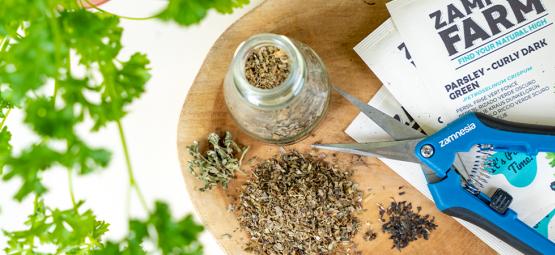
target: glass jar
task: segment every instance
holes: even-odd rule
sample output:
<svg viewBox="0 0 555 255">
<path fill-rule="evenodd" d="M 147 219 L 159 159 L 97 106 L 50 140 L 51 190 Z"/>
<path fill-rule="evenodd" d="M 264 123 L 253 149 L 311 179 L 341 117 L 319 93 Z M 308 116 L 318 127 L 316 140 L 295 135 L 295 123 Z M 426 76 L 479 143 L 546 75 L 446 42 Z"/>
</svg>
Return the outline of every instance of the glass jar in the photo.
<svg viewBox="0 0 555 255">
<path fill-rule="evenodd" d="M 322 61 L 312 49 L 302 43 L 282 35 L 270 34 L 258 34 L 248 39 L 240 45 L 236 51 L 224 82 L 224 94 L 227 107 L 237 124 L 247 133 L 251 136 L 269 143 L 282 144 L 292 143 L 303 138 L 313 130 L 324 116 L 329 103 L 331 87 L 329 83 L 328 74 Z M 252 51 L 265 46 L 273 46 L 278 48 L 288 55 L 289 73 L 285 81 L 276 87 L 269 89 L 263 89 L 255 87 L 248 82 L 245 75 L 245 65 L 247 58 Z"/>
</svg>

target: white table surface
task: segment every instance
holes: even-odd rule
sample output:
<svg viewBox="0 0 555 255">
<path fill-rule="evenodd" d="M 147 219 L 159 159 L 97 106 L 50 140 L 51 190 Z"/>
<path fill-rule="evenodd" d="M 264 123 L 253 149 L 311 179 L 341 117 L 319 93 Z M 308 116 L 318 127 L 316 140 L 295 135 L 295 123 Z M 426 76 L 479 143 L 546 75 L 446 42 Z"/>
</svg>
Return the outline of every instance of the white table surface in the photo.
<svg viewBox="0 0 555 255">
<path fill-rule="evenodd" d="M 223 15 L 213 12 L 199 25 L 186 28 L 153 20 L 144 21 L 122 20 L 121 24 L 125 29 L 123 36 L 124 49 L 122 53 L 125 57 L 135 51 L 146 52 L 151 61 L 152 77 L 147 86 L 147 92 L 131 106 L 129 115 L 123 120 L 136 177 L 151 207 L 155 199 L 166 200 L 171 206 L 174 215 L 181 216 L 194 210 L 186 191 L 177 156 L 176 133 L 179 115 L 186 95 L 209 49 L 222 32 L 241 16 L 261 2 L 261 0 L 251 0 L 251 5 L 237 10 L 231 15 Z M 77 199 L 86 199 L 85 208 L 92 208 L 99 218 L 111 224 L 107 237 L 113 239 L 121 238 L 127 231 L 127 190 L 128 184 L 125 164 L 115 124 L 110 126 L 97 134 L 88 134 L 87 129 L 83 129 L 83 136 L 92 144 L 109 148 L 114 154 L 110 167 L 102 172 L 83 177 L 75 178 L 74 184 Z M 0 184 L 0 229 L 14 230 L 22 228 L 27 215 L 32 212 L 32 197 L 16 204 L 11 198 L 19 184 L 19 180 Z M 50 191 L 45 197 L 45 202 L 49 205 L 65 208 L 71 207 L 66 172 L 61 168 L 46 173 L 43 178 Z M 160 0 L 112 0 L 101 8 L 123 15 L 137 17 L 147 16 L 162 8 L 167 2 Z M 12 142 L 15 150 L 21 149 L 33 139 L 33 134 L 21 124 L 22 116 L 20 111 L 13 111 L 8 120 L 7 124 L 13 134 Z M 201 239 L 205 248 L 205 254 L 224 254 L 210 233 L 205 232 Z M 130 208 L 130 215 L 141 217 L 144 213 L 137 199 L 133 195 Z M 0 249 L 4 249 L 6 239 L 0 233 Z"/>
</svg>

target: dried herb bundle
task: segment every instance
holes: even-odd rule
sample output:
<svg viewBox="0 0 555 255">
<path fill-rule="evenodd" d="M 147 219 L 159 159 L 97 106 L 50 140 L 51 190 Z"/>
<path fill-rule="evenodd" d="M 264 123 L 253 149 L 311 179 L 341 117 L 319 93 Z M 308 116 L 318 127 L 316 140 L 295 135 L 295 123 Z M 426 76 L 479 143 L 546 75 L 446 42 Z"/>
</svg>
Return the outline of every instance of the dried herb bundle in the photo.
<svg viewBox="0 0 555 255">
<path fill-rule="evenodd" d="M 245 65 L 245 74 L 246 78 L 250 84 L 258 88 L 269 89 L 279 86 L 286 80 L 290 73 L 289 66 L 289 56 L 280 48 L 273 46 L 261 46 L 252 50 L 248 56 Z"/>
<path fill-rule="evenodd" d="M 204 187 L 199 190 L 203 191 L 208 190 L 219 184 L 225 187 L 227 187 L 229 180 L 235 177 L 235 172 L 240 169 L 242 160 L 248 149 L 248 146 L 242 147 L 232 140 L 233 138 L 230 132 L 226 132 L 222 142 L 220 138 L 215 132 L 208 135 L 209 149 L 204 153 L 201 154 L 198 141 L 187 147 L 189 154 L 194 158 L 188 162 L 188 166 L 191 173 L 204 183 Z"/>
<path fill-rule="evenodd" d="M 359 229 L 359 224 L 353 213 L 361 209 L 362 193 L 357 189 L 357 185 L 351 179 L 351 173 L 337 168 L 317 157 L 303 154 L 294 151 L 282 154 L 276 158 L 270 159 L 259 164 L 253 169 L 253 178 L 246 183 L 240 197 L 239 212 L 240 225 L 245 228 L 252 238 L 246 249 L 259 254 L 331 254 L 336 250 L 352 244 L 351 239 Z"/>
<path fill-rule="evenodd" d="M 421 238 L 428 240 L 430 232 L 438 227 L 434 222 L 435 218 L 425 215 L 424 216 L 420 215 L 421 207 L 417 207 L 417 211 L 415 213 L 412 209 L 412 203 L 405 201 L 400 202 L 392 201 L 387 210 L 380 205 L 379 208 L 380 219 L 383 224 L 382 227 L 382 232 L 391 234 L 390 238 L 395 244 L 391 247 L 400 250 L 408 246 L 409 243 L 418 239 Z"/>
</svg>

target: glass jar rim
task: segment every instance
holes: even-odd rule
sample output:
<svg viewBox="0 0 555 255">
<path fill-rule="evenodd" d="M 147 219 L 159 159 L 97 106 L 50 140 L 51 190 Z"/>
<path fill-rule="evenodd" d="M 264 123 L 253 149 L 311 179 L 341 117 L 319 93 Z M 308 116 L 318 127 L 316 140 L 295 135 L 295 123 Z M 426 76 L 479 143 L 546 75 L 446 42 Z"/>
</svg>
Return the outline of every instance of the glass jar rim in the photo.
<svg viewBox="0 0 555 255">
<path fill-rule="evenodd" d="M 232 63 L 232 71 L 234 83 L 238 91 L 247 102 L 257 107 L 266 108 L 271 108 L 280 107 L 285 105 L 299 94 L 304 84 L 304 80 L 306 69 L 304 57 L 292 40 L 286 36 L 269 33 L 263 33 L 252 36 L 240 44 L 235 53 Z M 266 89 L 258 88 L 250 84 L 245 75 L 245 66 L 248 55 L 253 49 L 263 46 L 269 46 L 269 45 L 277 47 L 285 52 L 289 56 L 290 72 L 287 78 L 279 85 L 270 89 Z"/>
</svg>

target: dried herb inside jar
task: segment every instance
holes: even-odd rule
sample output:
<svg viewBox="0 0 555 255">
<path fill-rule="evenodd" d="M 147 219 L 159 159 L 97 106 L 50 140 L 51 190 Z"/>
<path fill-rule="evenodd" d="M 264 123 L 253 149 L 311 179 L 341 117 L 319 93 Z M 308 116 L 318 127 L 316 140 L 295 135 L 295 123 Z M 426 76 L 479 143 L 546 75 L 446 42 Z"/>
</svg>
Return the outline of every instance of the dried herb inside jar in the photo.
<svg viewBox="0 0 555 255">
<path fill-rule="evenodd" d="M 192 158 L 188 163 L 189 170 L 194 176 L 203 182 L 204 186 L 199 190 L 204 191 L 212 189 L 215 185 L 221 185 L 226 188 L 230 180 L 235 177 L 235 172 L 240 170 L 242 160 L 248 149 L 248 146 L 240 146 L 234 141 L 230 132 L 226 132 L 223 141 L 218 134 L 212 133 L 208 135 L 208 147 L 206 151 L 202 152 L 200 150 L 199 142 L 194 140 L 193 144 L 187 147 L 188 151 Z"/>
<path fill-rule="evenodd" d="M 428 240 L 430 233 L 438 227 L 435 223 L 435 218 L 428 215 L 420 215 L 421 207 L 417 207 L 417 211 L 414 211 L 410 202 L 404 201 L 400 202 L 392 201 L 387 209 L 380 205 L 379 206 L 380 221 L 382 222 L 382 232 L 390 234 L 390 238 L 394 243 L 392 247 L 400 250 L 408 246 L 410 242 L 414 241 L 420 238 Z"/>
<path fill-rule="evenodd" d="M 282 84 L 286 80 L 290 73 L 289 60 L 289 56 L 281 49 L 275 46 L 262 46 L 252 49 L 246 60 L 245 67 L 245 75 L 247 80 L 252 86 L 263 89 L 272 89 Z"/>
<path fill-rule="evenodd" d="M 362 194 L 351 178 L 351 173 L 333 166 L 319 157 L 293 151 L 283 153 L 275 158 L 267 160 L 254 167 L 251 179 L 244 185 L 239 202 L 239 220 L 242 227 L 246 229 L 251 238 L 246 250 L 260 254 L 332 254 L 338 250 L 346 251 L 348 246 L 352 244 L 351 240 L 359 228 L 359 223 L 354 214 L 361 209 Z"/>
</svg>

